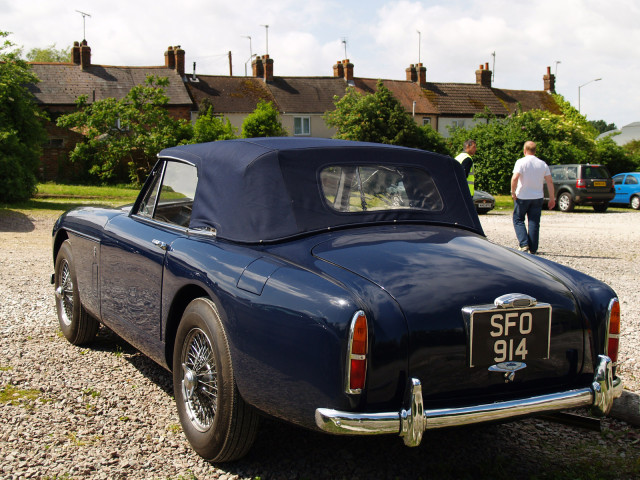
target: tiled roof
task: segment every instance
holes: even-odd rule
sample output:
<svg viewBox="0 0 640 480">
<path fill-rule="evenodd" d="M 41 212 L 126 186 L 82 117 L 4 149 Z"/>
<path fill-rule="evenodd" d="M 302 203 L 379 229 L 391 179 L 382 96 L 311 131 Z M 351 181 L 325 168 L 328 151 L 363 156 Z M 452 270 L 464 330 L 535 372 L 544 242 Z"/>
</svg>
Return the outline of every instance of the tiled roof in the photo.
<svg viewBox="0 0 640 480">
<path fill-rule="evenodd" d="M 334 109 L 334 96 L 342 97 L 345 93 L 347 86 L 344 79 L 332 77 L 274 77 L 273 81 L 266 84 L 276 101 L 277 106 L 282 113 L 323 113 Z"/>
<path fill-rule="evenodd" d="M 495 95 L 493 89 L 477 84 L 447 83 L 434 83 L 428 82 L 425 87 L 424 91 L 426 96 L 434 103 L 440 115 L 472 116 L 476 114 L 481 113 L 487 108 L 495 115 L 507 115 L 508 111 L 504 104 Z"/>
<path fill-rule="evenodd" d="M 550 93 L 543 91 L 509 90 L 502 89 L 493 89 L 495 94 L 505 105 L 509 113 L 514 113 L 517 109 L 519 103 L 524 111 L 535 109 L 539 109 L 548 111 L 554 114 L 562 114 L 559 106 L 555 101 Z"/>
<path fill-rule="evenodd" d="M 198 82 L 189 81 L 186 85 L 195 103 L 200 105 L 205 98 L 209 100 L 213 106 L 214 112 L 223 113 L 250 113 L 254 111 L 259 101 L 263 100 L 275 103 L 274 97 L 266 87 L 262 79 L 251 77 L 238 77 L 220 76 L 198 75 Z"/>
<path fill-rule="evenodd" d="M 413 102 L 416 101 L 415 112 L 421 114 L 438 114 L 439 112 L 435 104 L 417 83 L 409 81 L 389 80 L 383 80 L 383 84 L 391 91 L 393 95 L 403 106 L 407 112 L 413 112 Z M 354 78 L 355 88 L 359 91 L 366 94 L 371 94 L 375 92 L 378 80 L 374 79 L 358 78 Z"/>
<path fill-rule="evenodd" d="M 48 105 L 74 105 L 79 95 L 87 95 L 89 102 L 110 98 L 122 99 L 130 90 L 135 85 L 143 84 L 148 75 L 154 75 L 169 78 L 170 85 L 164 89 L 170 100 L 168 105 L 190 105 L 192 102 L 180 76 L 174 70 L 163 67 L 126 67 L 91 65 L 82 70 L 79 65 L 70 63 L 66 64 L 58 63 L 31 63 L 32 69 L 41 82 L 29 85 L 29 89 L 34 95 L 38 103 Z"/>
</svg>

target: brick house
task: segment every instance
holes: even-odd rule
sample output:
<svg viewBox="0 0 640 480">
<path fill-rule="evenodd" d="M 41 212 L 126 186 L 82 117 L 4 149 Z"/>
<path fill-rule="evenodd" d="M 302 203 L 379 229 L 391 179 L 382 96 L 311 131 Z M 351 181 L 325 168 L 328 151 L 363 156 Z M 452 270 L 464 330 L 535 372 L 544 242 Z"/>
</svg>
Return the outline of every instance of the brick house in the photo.
<svg viewBox="0 0 640 480">
<path fill-rule="evenodd" d="M 164 54 L 164 66 L 130 67 L 95 65 L 91 63 L 91 50 L 85 40 L 72 46 L 72 63 L 32 63 L 32 69 L 41 81 L 29 87 L 38 104 L 48 113 L 51 119 L 47 126 L 49 141 L 45 146 L 41 164 L 41 179 L 54 181 L 64 169 L 69 167 L 68 154 L 81 137 L 78 133 L 57 127 L 54 122 L 58 116 L 74 111 L 76 99 L 81 95 L 87 95 L 89 102 L 110 98 L 122 99 L 133 86 L 143 83 L 149 74 L 170 79 L 165 92 L 170 99 L 168 109 L 174 117 L 195 120 L 200 108 L 211 104 L 215 113 L 226 117 L 239 132 L 244 118 L 255 109 L 260 100 L 272 102 L 281 115 L 282 124 L 291 136 L 333 137 L 335 130 L 324 123 L 323 115 L 334 108 L 334 97 L 342 97 L 349 87 L 363 93 L 374 93 L 378 79 L 355 77 L 353 64 L 347 59 L 338 61 L 333 66 L 333 75 L 308 77 L 274 75 L 274 60 L 265 54 L 252 59 L 252 76 L 196 75 L 185 75 L 185 51 L 179 47 L 169 47 Z M 475 121 L 473 117 L 487 108 L 498 117 L 507 116 L 521 106 L 524 110 L 541 109 L 560 114 L 560 109 L 551 96 L 555 88 L 555 78 L 548 67 L 543 79 L 543 90 L 533 91 L 498 89 L 491 86 L 491 72 L 485 63 L 476 72 L 476 84 L 427 82 L 426 67 L 417 63 L 406 68 L 406 80 L 383 80 L 384 84 L 420 125 L 429 124 L 446 138 L 450 127 L 471 127 Z"/>
<path fill-rule="evenodd" d="M 68 163 L 68 154 L 82 137 L 79 133 L 57 127 L 55 123 L 58 116 L 76 111 L 76 99 L 82 95 L 86 95 L 89 103 L 108 98 L 122 99 L 134 85 L 143 84 L 148 74 L 168 78 L 170 84 L 165 90 L 170 99 L 168 108 L 173 117 L 189 119 L 194 105 L 183 83 L 184 71 L 184 49 L 170 47 L 165 54 L 164 65 L 153 67 L 128 67 L 97 65 L 91 63 L 91 50 L 86 41 L 73 43 L 71 63 L 31 63 L 32 70 L 41 81 L 37 84 L 29 85 L 29 89 L 33 94 L 38 105 L 49 114 L 50 121 L 45 124 L 49 139 L 44 146 L 41 159 L 40 176 L 42 180 L 55 180 L 64 169 L 74 167 Z"/>
</svg>

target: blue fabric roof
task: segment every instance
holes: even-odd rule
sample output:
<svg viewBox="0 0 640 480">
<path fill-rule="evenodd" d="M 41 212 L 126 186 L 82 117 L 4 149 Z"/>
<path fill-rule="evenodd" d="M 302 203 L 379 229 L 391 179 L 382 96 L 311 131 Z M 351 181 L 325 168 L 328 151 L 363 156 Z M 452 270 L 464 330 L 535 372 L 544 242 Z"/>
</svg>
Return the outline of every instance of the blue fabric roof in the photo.
<svg viewBox="0 0 640 480">
<path fill-rule="evenodd" d="M 223 141 L 172 147 L 160 152 L 159 157 L 178 159 L 192 163 L 198 170 L 198 183 L 193 206 L 190 228 L 216 228 L 218 238 L 247 243 L 273 242 L 305 234 L 329 229 L 382 222 L 430 222 L 458 224 L 482 233 L 482 229 L 473 205 L 460 164 L 449 157 L 421 150 L 371 143 L 315 138 L 274 137 Z M 326 204 L 321 191 L 319 173 L 323 167 L 334 165 L 367 165 L 371 164 L 417 166 L 425 169 L 432 175 L 443 199 L 444 209 L 439 212 L 408 210 L 388 210 L 343 214 L 332 209 Z"/>
</svg>

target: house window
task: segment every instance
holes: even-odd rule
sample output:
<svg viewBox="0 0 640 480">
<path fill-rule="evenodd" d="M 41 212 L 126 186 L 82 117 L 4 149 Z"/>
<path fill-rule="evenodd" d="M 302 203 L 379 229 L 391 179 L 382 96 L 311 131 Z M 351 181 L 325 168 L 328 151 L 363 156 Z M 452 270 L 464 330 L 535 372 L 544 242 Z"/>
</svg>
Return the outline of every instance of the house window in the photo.
<svg viewBox="0 0 640 480">
<path fill-rule="evenodd" d="M 307 136 L 311 134 L 310 129 L 310 117 L 306 116 L 301 116 L 299 117 L 294 117 L 294 135 L 307 135 Z"/>
<path fill-rule="evenodd" d="M 429 117 L 423 117 L 423 126 L 427 125 L 431 125 L 431 118 Z"/>
<path fill-rule="evenodd" d="M 464 126 L 464 120 L 453 120 L 452 123 L 452 127 L 455 128 L 463 128 Z"/>
</svg>

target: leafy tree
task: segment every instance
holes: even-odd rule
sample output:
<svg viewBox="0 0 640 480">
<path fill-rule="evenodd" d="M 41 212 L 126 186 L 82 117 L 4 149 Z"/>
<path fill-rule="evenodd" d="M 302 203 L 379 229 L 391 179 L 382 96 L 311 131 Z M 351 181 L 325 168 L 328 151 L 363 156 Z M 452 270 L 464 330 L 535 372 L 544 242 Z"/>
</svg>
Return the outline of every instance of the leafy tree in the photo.
<svg viewBox="0 0 640 480">
<path fill-rule="evenodd" d="M 607 124 L 604 120 L 595 120 L 597 121 L 592 121 L 588 122 L 598 131 L 598 135 L 604 133 L 608 131 L 615 130 L 617 129 L 616 124 L 612 123 Z"/>
<path fill-rule="evenodd" d="M 601 139 L 596 142 L 596 147 L 598 163 L 604 164 L 612 175 L 619 173 L 639 170 L 640 165 L 640 156 L 631 152 L 630 150 L 616 144 L 614 140 L 610 135 Z"/>
<path fill-rule="evenodd" d="M 188 143 L 201 143 L 219 140 L 225 140 L 237 138 L 234 127 L 230 123 L 229 119 L 224 120 L 214 115 L 213 109 L 210 105 L 204 114 L 200 114 L 193 127 L 193 136 Z"/>
<path fill-rule="evenodd" d="M 71 161 L 84 162 L 89 168 L 89 172 L 104 182 L 116 182 L 121 180 L 122 172 L 126 170 L 131 181 L 141 183 L 151 169 L 156 160 L 157 153 L 164 148 L 180 143 L 191 137 L 193 133 L 191 125 L 184 120 L 177 120 L 170 116 L 166 107 L 169 101 L 164 92 L 164 87 L 168 85 L 168 79 L 148 75 L 144 85 L 135 85 L 123 99 L 107 98 L 90 104 L 84 95 L 77 100 L 78 111 L 58 118 L 57 124 L 62 127 L 76 129 L 85 135 L 86 141 L 77 144 L 70 156 Z"/>
<path fill-rule="evenodd" d="M 60 49 L 56 49 L 55 43 L 50 46 L 45 48 L 32 48 L 26 55 L 27 60 L 33 62 L 42 62 L 65 63 L 71 61 L 71 47 Z"/>
<path fill-rule="evenodd" d="M 260 100 L 255 110 L 245 118 L 242 125 L 241 138 L 287 136 L 287 132 L 284 128 L 281 123 L 279 114 L 271 102 Z"/>
<path fill-rule="evenodd" d="M 349 87 L 346 93 L 342 98 L 336 96 L 334 100 L 335 110 L 325 113 L 324 118 L 326 124 L 337 129 L 336 138 L 406 146 L 425 149 L 448 154 L 447 146 L 443 138 L 429 126 L 419 127 L 380 79 L 377 83 L 376 92 L 372 94 L 362 94 Z"/>
<path fill-rule="evenodd" d="M 32 95 L 24 85 L 37 83 L 38 79 L 29 69 L 28 64 L 19 58 L 20 53 L 10 41 L 5 39 L 0 49 L 0 201 L 11 202 L 27 199 L 35 193 L 37 173 L 42 144 L 47 138 L 43 123 L 44 118 L 38 108 Z M 8 37 L 8 33 L 0 31 L 0 39 Z"/>
</svg>

